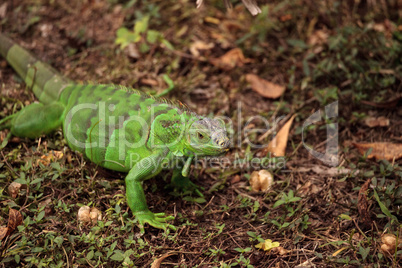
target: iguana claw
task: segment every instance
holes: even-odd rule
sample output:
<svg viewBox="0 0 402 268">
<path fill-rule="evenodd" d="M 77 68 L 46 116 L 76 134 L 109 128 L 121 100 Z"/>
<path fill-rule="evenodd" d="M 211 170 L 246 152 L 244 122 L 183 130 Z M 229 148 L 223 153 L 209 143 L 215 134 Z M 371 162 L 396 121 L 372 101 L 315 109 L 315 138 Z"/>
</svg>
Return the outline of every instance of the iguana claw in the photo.
<svg viewBox="0 0 402 268">
<path fill-rule="evenodd" d="M 139 212 L 135 213 L 136 218 L 138 221 L 141 232 L 141 234 L 145 232 L 144 228 L 144 224 L 147 223 L 152 226 L 159 229 L 167 230 L 167 228 L 172 229 L 170 230 L 176 231 L 176 227 L 172 225 L 167 223 L 169 221 L 174 220 L 174 216 L 164 216 L 167 214 L 163 213 L 153 213 L 150 211 L 145 211 L 143 212 Z"/>
</svg>

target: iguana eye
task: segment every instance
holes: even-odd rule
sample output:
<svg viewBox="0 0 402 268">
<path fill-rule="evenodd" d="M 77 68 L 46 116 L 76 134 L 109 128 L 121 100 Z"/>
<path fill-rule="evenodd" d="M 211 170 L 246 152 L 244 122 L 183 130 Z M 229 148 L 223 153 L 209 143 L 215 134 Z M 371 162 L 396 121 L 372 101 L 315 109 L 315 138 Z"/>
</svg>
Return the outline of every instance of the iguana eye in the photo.
<svg viewBox="0 0 402 268">
<path fill-rule="evenodd" d="M 204 137 L 204 135 L 202 133 L 198 132 L 198 137 L 201 141 Z"/>
</svg>

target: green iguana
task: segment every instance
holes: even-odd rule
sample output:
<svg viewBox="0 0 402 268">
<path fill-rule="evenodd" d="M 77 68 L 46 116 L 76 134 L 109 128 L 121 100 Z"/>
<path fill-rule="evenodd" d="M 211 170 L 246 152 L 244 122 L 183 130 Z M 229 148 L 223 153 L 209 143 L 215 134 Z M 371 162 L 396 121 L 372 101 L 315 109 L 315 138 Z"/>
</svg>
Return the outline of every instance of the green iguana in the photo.
<svg viewBox="0 0 402 268">
<path fill-rule="evenodd" d="M 153 213 L 148 209 L 142 185 L 143 181 L 155 176 L 165 167 L 182 160 L 173 172 L 172 183 L 183 190 L 192 190 L 201 195 L 194 184 L 187 178 L 193 157 L 219 155 L 227 151 L 230 143 L 223 123 L 218 120 L 202 117 L 192 112 L 182 104 L 156 98 L 141 92 L 127 89 L 116 85 L 79 85 L 64 77 L 51 67 L 35 58 L 27 51 L 0 33 L 0 53 L 32 89 L 40 103 L 32 103 L 16 113 L 0 120 L 0 129 L 11 129 L 8 138 L 12 135 L 20 137 L 36 138 L 62 126 L 65 139 L 71 149 L 78 151 L 96 164 L 109 169 L 128 173 L 125 179 L 127 201 L 143 232 L 145 223 L 164 230 L 168 227 L 175 230 L 174 226 L 166 222 L 175 219 L 162 213 Z"/>
</svg>

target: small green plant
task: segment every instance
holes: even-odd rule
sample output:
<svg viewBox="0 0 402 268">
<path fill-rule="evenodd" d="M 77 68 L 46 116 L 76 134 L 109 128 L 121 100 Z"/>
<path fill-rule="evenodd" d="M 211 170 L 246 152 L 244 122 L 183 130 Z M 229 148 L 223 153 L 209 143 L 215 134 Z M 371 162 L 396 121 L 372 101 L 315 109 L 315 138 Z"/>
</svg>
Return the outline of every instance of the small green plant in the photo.
<svg viewBox="0 0 402 268">
<path fill-rule="evenodd" d="M 139 43 L 139 49 L 141 53 L 147 53 L 150 49 L 150 45 L 154 45 L 159 43 L 170 49 L 174 49 L 170 42 L 166 40 L 161 32 L 154 30 L 148 29 L 150 16 L 143 16 L 141 19 L 137 20 L 132 31 L 124 27 L 119 28 L 116 33 L 117 37 L 115 43 L 120 45 L 120 48 L 123 49 L 131 43 Z"/>
<path fill-rule="evenodd" d="M 273 204 L 273 208 L 275 208 L 283 204 L 289 204 L 301 200 L 301 198 L 299 197 L 295 197 L 294 194 L 293 190 L 289 190 L 288 194 L 283 193 L 281 199 L 276 201 L 274 205 Z"/>
</svg>

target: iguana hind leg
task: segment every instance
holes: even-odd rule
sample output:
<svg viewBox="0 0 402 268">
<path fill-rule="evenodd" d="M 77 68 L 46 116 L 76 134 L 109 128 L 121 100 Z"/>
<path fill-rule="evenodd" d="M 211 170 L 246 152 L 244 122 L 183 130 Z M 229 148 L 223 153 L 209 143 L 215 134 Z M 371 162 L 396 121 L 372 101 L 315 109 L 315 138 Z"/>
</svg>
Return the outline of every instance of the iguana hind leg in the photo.
<svg viewBox="0 0 402 268">
<path fill-rule="evenodd" d="M 9 128 L 12 135 L 20 137 L 36 138 L 42 135 L 50 132 L 58 128 L 62 123 L 62 115 L 65 108 L 63 104 L 56 102 L 49 104 L 45 105 L 41 103 L 33 103 L 25 107 L 17 113 L 5 118 L 0 121 L 0 129 Z"/>
</svg>

